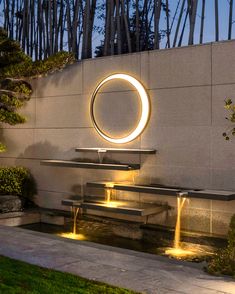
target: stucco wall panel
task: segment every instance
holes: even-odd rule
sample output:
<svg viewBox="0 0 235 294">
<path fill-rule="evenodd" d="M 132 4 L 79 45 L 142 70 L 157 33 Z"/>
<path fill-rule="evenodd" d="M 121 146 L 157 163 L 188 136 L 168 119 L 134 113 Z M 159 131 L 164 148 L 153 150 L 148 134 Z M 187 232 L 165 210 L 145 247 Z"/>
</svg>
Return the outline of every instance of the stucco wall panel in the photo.
<svg viewBox="0 0 235 294">
<path fill-rule="evenodd" d="M 149 94 L 151 98 L 151 110 L 150 127 L 153 123 L 154 126 L 211 126 L 211 86 L 202 86 L 200 87 L 188 87 L 168 89 L 162 89 L 150 90 Z"/>
<path fill-rule="evenodd" d="M 145 162 L 157 165 L 171 165 L 189 167 L 205 167 L 210 168 L 210 137 L 211 131 L 210 127 L 187 127 L 181 126 L 173 127 L 158 127 L 150 123 L 146 131 L 142 136 L 141 140 L 141 144 L 142 148 L 150 147 L 157 148 L 157 155 L 152 157 L 150 155 Z"/>
<path fill-rule="evenodd" d="M 8 128 L 10 129 L 4 129 L 3 128 L 1 138 L 2 136 L 2 141 L 7 147 L 7 152 L 4 152 L 0 153 L 0 157 L 28 158 L 34 158 L 35 156 L 36 151 L 33 147 L 34 143 L 34 129 L 14 129 Z M 27 154 L 26 152 L 27 149 Z"/>
<path fill-rule="evenodd" d="M 40 98 L 36 99 L 36 128 L 67 128 L 92 127 L 92 123 L 90 117 L 89 108 L 88 97 L 83 95 L 73 95 L 69 96 L 64 96 L 44 98 Z"/>
<path fill-rule="evenodd" d="M 149 89 L 160 88 L 181 87 L 186 86 L 205 85 L 209 85 L 211 82 L 211 45 L 205 45 L 203 46 L 192 46 L 186 47 L 179 49 L 171 49 L 167 50 L 153 51 L 149 53 L 149 76 L 150 82 Z"/>
<path fill-rule="evenodd" d="M 235 42 L 233 41 L 230 41 L 226 42 L 212 43 L 212 83 L 215 84 L 220 84 L 235 83 L 235 57 L 234 53 L 235 47 Z"/>
<path fill-rule="evenodd" d="M 213 189 L 230 190 L 234 191 L 235 189 L 235 180 L 234 182 L 235 176 L 235 169 L 234 167 L 232 168 L 213 168 L 212 171 L 212 179 L 211 186 Z"/>
<path fill-rule="evenodd" d="M 179 166 L 169 165 L 150 165 L 144 164 L 140 172 L 140 176 L 142 176 L 149 180 L 150 183 L 158 183 L 171 186 L 183 187 L 206 188 L 211 188 L 211 169 L 207 168 L 203 168 L 199 167 L 199 168 Z"/>
<path fill-rule="evenodd" d="M 100 82 L 106 77 L 112 74 L 121 72 L 124 73 L 129 74 L 135 77 L 135 78 L 140 79 L 140 54 L 134 54 L 132 55 L 128 55 L 109 57 L 107 63 L 107 58 L 103 58 L 91 60 L 85 60 L 83 64 L 83 84 L 84 94 L 89 94 L 93 92 L 99 82 Z M 123 82 L 122 90 L 129 90 L 129 85 Z"/>
<path fill-rule="evenodd" d="M 59 72 L 37 79 L 34 83 L 34 87 L 36 88 L 36 92 L 35 92 L 37 97 L 62 96 L 67 95 L 82 94 L 83 90 L 82 85 L 82 64 L 83 63 L 79 62 L 72 65 L 67 66 L 63 71 Z"/>
</svg>

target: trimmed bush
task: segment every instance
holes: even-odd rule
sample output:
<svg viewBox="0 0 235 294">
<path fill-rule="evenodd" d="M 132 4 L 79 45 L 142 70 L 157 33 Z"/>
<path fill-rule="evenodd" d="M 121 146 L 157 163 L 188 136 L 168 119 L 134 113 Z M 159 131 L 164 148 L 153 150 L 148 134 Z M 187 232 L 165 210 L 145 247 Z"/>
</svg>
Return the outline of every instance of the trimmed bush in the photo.
<svg viewBox="0 0 235 294">
<path fill-rule="evenodd" d="M 29 170 L 23 167 L 0 167 L 0 198 L 2 194 L 3 195 L 16 195 L 20 197 L 25 202 L 32 202 L 33 198 L 37 191 L 36 187 L 36 183 L 29 171 Z"/>
<path fill-rule="evenodd" d="M 219 250 L 209 263 L 206 269 L 207 271 L 208 272 L 215 275 L 219 275 L 223 274 L 225 275 L 229 275 L 235 278 L 235 215 L 233 215 L 231 219 L 230 226 L 228 234 L 228 244 L 226 248 Z"/>
</svg>

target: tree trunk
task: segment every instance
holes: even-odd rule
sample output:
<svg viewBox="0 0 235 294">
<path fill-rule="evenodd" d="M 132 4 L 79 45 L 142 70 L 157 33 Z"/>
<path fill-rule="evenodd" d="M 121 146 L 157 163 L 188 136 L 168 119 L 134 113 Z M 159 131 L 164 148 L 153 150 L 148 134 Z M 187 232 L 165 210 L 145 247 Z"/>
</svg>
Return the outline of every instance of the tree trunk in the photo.
<svg viewBox="0 0 235 294">
<path fill-rule="evenodd" d="M 169 19 L 169 5 L 168 0 L 166 0 L 166 14 L 167 30 L 167 45 L 169 49 L 170 47 L 170 34 Z"/>
<path fill-rule="evenodd" d="M 218 0 L 215 0 L 215 41 L 219 41 L 219 19 L 218 4 Z"/>
<path fill-rule="evenodd" d="M 92 0 L 90 10 L 89 27 L 88 34 L 88 38 L 87 43 L 88 41 L 87 49 L 88 47 L 88 53 L 87 58 L 91 58 L 92 56 L 92 35 L 93 31 L 94 23 L 96 8 L 96 0 Z"/>
<path fill-rule="evenodd" d="M 114 55 L 114 49 L 115 33 L 115 22 L 114 11 L 115 9 L 114 0 L 112 0 L 111 3 L 111 34 L 110 43 L 111 55 Z"/>
<path fill-rule="evenodd" d="M 28 36 L 27 35 L 27 27 L 28 11 L 28 0 L 24 0 L 23 13 L 23 18 L 22 23 L 23 23 L 22 40 L 22 48 L 25 52 L 26 48 L 26 40 Z"/>
<path fill-rule="evenodd" d="M 71 12 L 70 1 L 68 0 L 66 1 L 67 5 L 66 10 L 67 26 L 67 30 L 68 44 L 68 51 L 71 52 L 72 48 L 72 39 L 71 37 L 72 33 L 71 16 Z"/>
<path fill-rule="evenodd" d="M 188 8 L 187 10 L 184 21 L 180 37 L 178 44 L 178 47 L 181 47 L 184 33 L 187 20 L 189 13 Z"/>
<path fill-rule="evenodd" d="M 232 31 L 233 17 L 233 0 L 230 0 L 229 7 L 229 19 L 228 34 L 228 40 L 231 40 L 232 35 Z"/>
<path fill-rule="evenodd" d="M 31 0 L 30 3 L 30 45 L 29 43 L 30 51 L 29 49 L 30 53 L 30 57 L 32 58 L 33 57 L 35 40 L 34 37 L 34 25 L 35 27 L 34 11 L 35 7 L 34 0 Z"/>
<path fill-rule="evenodd" d="M 10 35 L 9 35 L 12 40 L 14 37 L 14 30 L 15 32 L 14 27 L 15 11 L 15 2 L 14 0 L 12 1 L 11 10 L 11 22 Z"/>
<path fill-rule="evenodd" d="M 83 28 L 83 34 L 82 53 L 82 59 L 89 58 L 93 57 L 92 56 L 92 34 L 94 21 L 96 6 L 96 0 L 92 0 L 92 2 L 90 5 L 90 0 L 86 0 L 85 9 L 84 9 Z"/>
<path fill-rule="evenodd" d="M 188 45 L 190 45 L 194 44 L 194 36 L 195 26 L 196 16 L 198 0 L 192 0 L 187 2 L 190 2 L 189 12 L 190 24 L 189 38 Z"/>
<path fill-rule="evenodd" d="M 170 27 L 170 34 L 171 36 L 173 26 L 176 19 L 176 18 L 178 11 L 180 3 L 181 0 L 178 0 L 178 1 L 175 11 L 172 21 Z M 168 44 L 168 42 L 166 45 L 166 49 Z"/>
<path fill-rule="evenodd" d="M 159 31 L 159 25 L 161 10 L 162 3 L 161 0 L 154 0 L 154 49 L 159 49 L 159 42 L 160 38 Z"/>
<path fill-rule="evenodd" d="M 177 40 L 178 36 L 179 30 L 180 27 L 183 14 L 186 0 L 183 0 L 182 3 L 180 11 L 178 20 L 175 33 L 173 44 L 173 48 L 174 46 L 175 48 Z"/>
<path fill-rule="evenodd" d="M 117 53 L 120 54 L 122 53 L 122 46 L 121 42 L 122 44 L 121 31 L 121 27 L 120 10 L 120 5 L 119 0 L 116 0 L 116 15 L 117 31 Z"/>
<path fill-rule="evenodd" d="M 58 28 L 60 36 L 60 51 L 64 50 L 63 49 L 64 27 L 65 27 L 64 22 L 65 22 L 64 11 L 64 5 L 63 1 L 61 1 L 60 6 L 60 10 L 59 21 Z"/>
<path fill-rule="evenodd" d="M 78 59 L 77 41 L 77 36 L 78 20 L 79 12 L 80 0 L 75 0 L 74 11 L 73 21 L 72 30 L 72 36 L 73 34 L 72 38 L 73 42 L 72 43 L 72 50 L 75 55 L 76 59 Z"/>
<path fill-rule="evenodd" d="M 104 50 L 103 55 L 105 56 L 109 55 L 110 49 L 109 51 L 110 45 L 110 30 L 111 14 L 111 1 L 113 0 L 107 0 L 106 3 L 106 9 L 105 26 L 105 35 L 104 46 Z"/>
<path fill-rule="evenodd" d="M 124 0 L 121 0 L 122 12 L 122 16 L 124 20 L 125 31 L 126 35 L 128 50 L 129 53 L 133 52 L 132 51 L 131 45 L 131 41 L 129 27 L 129 21 L 127 17 L 127 14 L 125 12 L 125 5 Z"/>
<path fill-rule="evenodd" d="M 58 9 L 57 4 L 57 0 L 53 0 L 53 29 L 54 33 L 53 48 L 53 53 L 57 53 L 58 51 L 58 26 L 57 11 Z"/>
<path fill-rule="evenodd" d="M 202 5 L 201 20 L 200 35 L 200 44 L 204 43 L 203 42 L 204 25 L 205 13 L 205 0 L 202 0 Z"/>
<path fill-rule="evenodd" d="M 135 47 L 136 52 L 139 52 L 140 50 L 140 34 L 139 29 L 140 29 L 139 25 L 140 27 L 139 22 L 139 0 L 136 0 L 136 6 L 135 15 L 136 13 L 135 17 L 136 15 L 135 30 L 135 35 L 136 39 L 135 41 L 136 49 Z"/>
</svg>

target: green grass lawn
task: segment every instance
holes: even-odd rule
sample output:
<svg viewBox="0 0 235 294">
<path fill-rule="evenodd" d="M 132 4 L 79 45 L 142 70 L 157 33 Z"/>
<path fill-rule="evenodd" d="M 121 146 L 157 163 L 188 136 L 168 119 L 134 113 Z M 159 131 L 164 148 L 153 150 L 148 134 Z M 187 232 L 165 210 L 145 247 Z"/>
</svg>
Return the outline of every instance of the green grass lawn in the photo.
<svg viewBox="0 0 235 294">
<path fill-rule="evenodd" d="M 130 294 L 137 293 L 125 289 L 113 287 L 106 284 L 92 281 L 70 274 L 56 271 L 39 267 L 40 266 L 31 265 L 23 262 L 0 256 L 0 293 L 3 294 L 47 294 L 65 294 L 85 293 L 89 294 L 98 293 L 102 294 L 106 293 L 115 294 Z"/>
</svg>

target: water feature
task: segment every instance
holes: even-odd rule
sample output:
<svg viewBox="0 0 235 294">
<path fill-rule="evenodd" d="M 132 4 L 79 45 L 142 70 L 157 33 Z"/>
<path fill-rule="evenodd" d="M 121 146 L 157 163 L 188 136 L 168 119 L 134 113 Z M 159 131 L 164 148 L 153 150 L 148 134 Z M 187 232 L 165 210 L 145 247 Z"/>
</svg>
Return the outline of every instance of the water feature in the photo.
<svg viewBox="0 0 235 294">
<path fill-rule="evenodd" d="M 78 216 L 80 212 L 80 207 L 77 207 L 71 206 L 71 210 L 72 222 L 73 226 L 72 227 L 72 232 L 69 232 L 61 233 L 61 236 L 67 238 L 81 240 L 83 239 L 80 234 L 77 233 L 77 224 Z"/>
<path fill-rule="evenodd" d="M 182 211 L 184 206 L 187 199 L 186 197 L 182 197 L 187 195 L 187 193 L 179 193 L 178 197 L 177 198 L 177 215 L 175 229 L 174 240 L 174 244 L 173 248 L 169 248 L 165 251 L 166 255 L 168 255 L 172 256 L 176 258 L 180 258 L 188 256 L 192 256 L 196 254 L 197 254 L 198 250 L 195 246 L 191 248 L 186 248 L 182 246 L 181 241 L 181 223 Z"/>
<path fill-rule="evenodd" d="M 77 224 L 76 234 L 72 234 L 73 228 L 73 221 L 68 222 L 63 226 L 50 225 L 41 223 L 23 226 L 23 228 L 55 235 L 66 238 L 92 242 L 111 246 L 123 248 L 160 255 L 166 255 L 165 250 L 173 247 L 174 231 L 160 226 L 153 228 L 138 224 L 96 217 L 86 216 L 78 217 Z M 226 244 L 225 240 L 206 236 L 202 234 L 196 233 L 181 232 L 181 243 L 184 248 L 193 248 L 194 255 L 170 255 L 170 257 L 197 262 L 204 260 L 214 252 L 218 247 L 222 247 Z"/>
<path fill-rule="evenodd" d="M 191 242 L 181 242 L 181 222 L 182 212 L 185 205 L 190 200 L 186 198 L 187 192 L 179 193 L 177 200 L 177 212 L 176 223 L 174 233 L 174 238 L 171 237 L 171 240 L 162 239 L 162 243 L 157 245 L 157 252 L 161 254 L 170 256 L 179 259 L 185 259 L 194 258 L 199 256 L 202 257 L 206 255 L 210 255 L 213 250 L 207 248 L 198 244 L 196 245 Z M 72 232 L 60 232 L 60 236 L 72 239 L 82 240 L 86 240 L 86 234 L 82 233 L 81 222 L 78 223 L 78 216 L 81 208 L 74 206 L 71 207 L 72 215 Z M 103 201 L 97 200 L 97 205 L 116 208 L 123 205 L 122 201 L 117 201 L 116 196 L 117 195 L 113 195 L 114 188 L 114 184 L 111 182 L 107 182 L 105 185 L 105 195 Z M 138 233 L 133 234 L 138 236 Z M 93 237 L 88 237 L 93 240 Z M 110 229 L 112 232 L 112 225 Z M 112 221 L 109 222 L 112 223 Z M 100 243 L 100 241 L 97 242 Z"/>
</svg>

